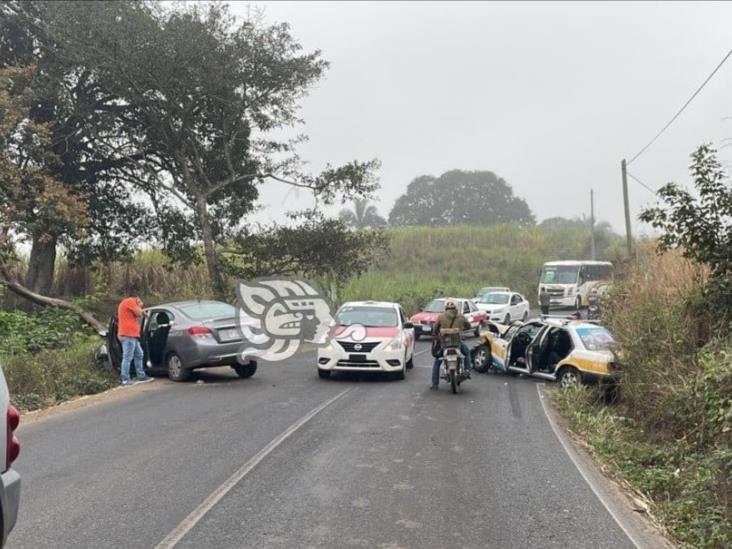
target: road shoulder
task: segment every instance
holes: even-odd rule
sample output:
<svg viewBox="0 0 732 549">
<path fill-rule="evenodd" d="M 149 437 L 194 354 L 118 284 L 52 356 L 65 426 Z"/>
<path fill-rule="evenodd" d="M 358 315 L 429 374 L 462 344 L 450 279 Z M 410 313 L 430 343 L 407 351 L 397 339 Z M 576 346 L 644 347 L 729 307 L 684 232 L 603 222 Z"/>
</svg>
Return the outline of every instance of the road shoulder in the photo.
<svg viewBox="0 0 732 549">
<path fill-rule="evenodd" d="M 546 417 L 553 431 L 567 454 L 589 486 L 620 527 L 638 549 L 653 548 L 673 549 L 677 547 L 663 532 L 659 525 L 655 523 L 653 517 L 646 511 L 639 512 L 635 497 L 629 487 L 624 486 L 606 474 L 603 467 L 591 454 L 584 443 L 569 430 L 566 421 L 557 411 L 552 401 L 551 396 L 544 385 L 536 385 L 540 401 Z"/>
</svg>

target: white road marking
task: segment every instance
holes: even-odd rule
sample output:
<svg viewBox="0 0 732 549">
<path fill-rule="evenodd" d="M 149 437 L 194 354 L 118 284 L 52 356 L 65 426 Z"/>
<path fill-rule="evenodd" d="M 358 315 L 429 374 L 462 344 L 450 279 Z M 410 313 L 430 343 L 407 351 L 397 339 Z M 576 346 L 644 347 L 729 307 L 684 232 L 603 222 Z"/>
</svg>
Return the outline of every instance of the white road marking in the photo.
<svg viewBox="0 0 732 549">
<path fill-rule="evenodd" d="M 427 349 L 414 353 L 414 357 L 419 356 L 429 351 L 430 351 L 430 349 Z"/>
<path fill-rule="evenodd" d="M 183 539 L 210 510 L 259 464 L 266 457 L 288 438 L 312 419 L 319 413 L 353 389 L 349 388 L 315 408 L 271 441 L 214 491 L 171 532 L 157 545 L 155 549 L 170 549 Z"/>
<path fill-rule="evenodd" d="M 568 456 L 584 480 L 601 503 L 620 528 L 637 549 L 641 549 L 644 546 L 638 542 L 614 511 L 601 491 L 587 473 L 585 469 L 585 465 L 580 462 L 576 455 L 574 449 L 570 447 L 559 427 L 557 426 L 547 408 L 544 396 L 541 390 L 542 385 L 537 385 L 537 390 L 543 411 L 556 437 L 559 441 Z"/>
</svg>

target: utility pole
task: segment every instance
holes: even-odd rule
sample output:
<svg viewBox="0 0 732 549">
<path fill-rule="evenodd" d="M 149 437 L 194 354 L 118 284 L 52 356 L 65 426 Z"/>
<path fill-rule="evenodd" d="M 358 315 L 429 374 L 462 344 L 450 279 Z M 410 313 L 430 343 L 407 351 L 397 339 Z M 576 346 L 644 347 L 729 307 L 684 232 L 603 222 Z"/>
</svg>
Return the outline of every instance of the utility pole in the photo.
<svg viewBox="0 0 732 549">
<path fill-rule="evenodd" d="M 629 204 L 627 181 L 627 176 L 626 161 L 624 158 L 621 162 L 622 184 L 624 207 L 627 245 L 628 259 L 631 260 L 633 256 L 632 249 L 632 241 L 631 226 Z"/>
<path fill-rule="evenodd" d="M 590 213 L 591 235 L 591 258 L 593 261 L 596 260 L 595 229 L 594 203 L 594 192 L 592 188 L 590 191 L 591 212 Z"/>
</svg>

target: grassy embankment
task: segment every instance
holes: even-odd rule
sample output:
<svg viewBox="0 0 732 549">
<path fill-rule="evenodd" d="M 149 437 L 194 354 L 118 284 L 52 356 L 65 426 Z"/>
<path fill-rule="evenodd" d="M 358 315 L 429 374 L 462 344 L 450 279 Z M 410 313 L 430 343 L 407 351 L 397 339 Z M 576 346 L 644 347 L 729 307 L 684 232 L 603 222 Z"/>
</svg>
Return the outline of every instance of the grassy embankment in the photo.
<svg viewBox="0 0 732 549">
<path fill-rule="evenodd" d="M 671 253 L 660 256 L 648 252 L 644 259 L 614 288 L 606 321 L 621 345 L 625 374 L 621 401 L 611 408 L 599 404 L 591 391 L 582 390 L 558 393 L 557 400 L 573 431 L 586 441 L 599 460 L 649 502 L 651 511 L 672 536 L 685 546 L 721 549 L 732 546 L 732 346 L 729 327 L 715 325 L 715 307 L 703 299 L 701 292 L 706 271 Z"/>
</svg>

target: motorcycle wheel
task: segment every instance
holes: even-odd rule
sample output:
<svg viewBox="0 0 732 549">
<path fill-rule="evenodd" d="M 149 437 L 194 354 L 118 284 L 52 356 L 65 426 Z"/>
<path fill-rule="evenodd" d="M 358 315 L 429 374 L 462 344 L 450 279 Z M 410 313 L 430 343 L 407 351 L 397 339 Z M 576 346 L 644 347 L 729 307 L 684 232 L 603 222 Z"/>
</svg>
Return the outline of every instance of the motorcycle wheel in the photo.
<svg viewBox="0 0 732 549">
<path fill-rule="evenodd" d="M 457 376 L 456 372 L 450 372 L 449 376 L 450 378 L 451 389 L 453 394 L 456 394 L 458 390 L 458 385 Z"/>
</svg>

